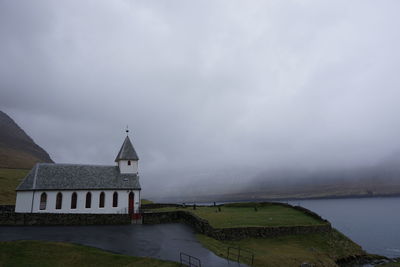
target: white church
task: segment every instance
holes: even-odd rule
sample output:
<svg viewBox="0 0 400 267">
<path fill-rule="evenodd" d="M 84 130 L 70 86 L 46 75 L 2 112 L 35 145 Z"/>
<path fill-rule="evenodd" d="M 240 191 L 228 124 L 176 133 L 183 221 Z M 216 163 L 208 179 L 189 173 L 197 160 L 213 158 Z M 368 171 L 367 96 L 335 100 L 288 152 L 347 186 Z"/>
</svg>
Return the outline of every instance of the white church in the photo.
<svg viewBox="0 0 400 267">
<path fill-rule="evenodd" d="M 140 208 L 140 195 L 141 187 L 139 182 L 138 167 L 138 156 L 128 136 L 127 136 L 124 141 L 120 150 L 115 160 L 116 165 L 112 166 L 96 165 L 66 164 L 44 163 L 37 163 L 23 180 L 16 190 L 17 195 L 16 200 L 15 212 L 20 213 L 95 213 L 100 214 L 123 213 L 127 214 L 138 215 Z"/>
</svg>

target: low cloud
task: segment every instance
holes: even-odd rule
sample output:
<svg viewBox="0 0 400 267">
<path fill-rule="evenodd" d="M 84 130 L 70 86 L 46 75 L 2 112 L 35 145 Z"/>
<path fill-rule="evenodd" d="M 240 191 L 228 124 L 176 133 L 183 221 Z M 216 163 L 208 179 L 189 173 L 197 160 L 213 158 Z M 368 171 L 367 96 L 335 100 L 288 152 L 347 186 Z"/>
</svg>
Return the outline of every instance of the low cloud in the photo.
<svg viewBox="0 0 400 267">
<path fill-rule="evenodd" d="M 203 1 L 198 3 L 175 1 L 82 1 L 54 2 L 50 1 L 28 2 L 2 1 L 0 8 L 0 107 L 11 116 L 58 162 L 111 164 L 123 140 L 125 125 L 129 125 L 133 141 L 139 155 L 144 192 L 174 191 L 177 186 L 215 180 L 228 186 L 236 181 L 247 181 L 264 171 L 289 168 L 318 169 L 346 168 L 373 164 L 399 151 L 400 145 L 399 96 L 400 33 L 397 29 L 399 1 L 337 1 L 330 3 L 315 1 L 251 1 Z"/>
</svg>

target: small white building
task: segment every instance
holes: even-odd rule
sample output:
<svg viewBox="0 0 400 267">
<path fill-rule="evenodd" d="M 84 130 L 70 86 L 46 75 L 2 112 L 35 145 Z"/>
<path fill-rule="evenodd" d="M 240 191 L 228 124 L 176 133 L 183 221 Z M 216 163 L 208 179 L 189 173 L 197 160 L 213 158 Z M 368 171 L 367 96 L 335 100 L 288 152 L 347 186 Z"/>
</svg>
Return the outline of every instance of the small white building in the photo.
<svg viewBox="0 0 400 267">
<path fill-rule="evenodd" d="M 140 207 L 140 195 L 141 187 L 139 182 L 138 167 L 138 156 L 128 136 L 127 136 L 115 160 L 117 164 L 113 166 L 95 165 L 67 164 L 43 163 L 37 163 L 23 180 L 16 190 L 17 191 L 15 212 L 20 213 L 94 213 L 103 214 L 118 213 L 135 214 L 139 213 Z"/>
</svg>

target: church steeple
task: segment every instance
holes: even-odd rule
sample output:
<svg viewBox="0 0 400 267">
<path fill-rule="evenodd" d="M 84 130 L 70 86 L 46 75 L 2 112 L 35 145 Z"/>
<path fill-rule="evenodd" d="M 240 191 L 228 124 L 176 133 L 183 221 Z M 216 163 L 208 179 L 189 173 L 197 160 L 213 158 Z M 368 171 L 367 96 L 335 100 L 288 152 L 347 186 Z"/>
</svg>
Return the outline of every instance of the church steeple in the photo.
<svg viewBox="0 0 400 267">
<path fill-rule="evenodd" d="M 117 156 L 115 160 L 118 164 L 121 173 L 132 174 L 137 174 L 138 172 L 138 161 L 139 159 L 137 154 L 129 138 L 128 134 L 129 130 L 125 130 L 127 131 L 127 135 Z"/>
<path fill-rule="evenodd" d="M 139 160 L 139 159 L 135 150 L 129 138 L 129 136 L 126 136 L 126 137 L 118 154 L 115 160 L 115 162 L 118 162 L 120 160 Z"/>
</svg>

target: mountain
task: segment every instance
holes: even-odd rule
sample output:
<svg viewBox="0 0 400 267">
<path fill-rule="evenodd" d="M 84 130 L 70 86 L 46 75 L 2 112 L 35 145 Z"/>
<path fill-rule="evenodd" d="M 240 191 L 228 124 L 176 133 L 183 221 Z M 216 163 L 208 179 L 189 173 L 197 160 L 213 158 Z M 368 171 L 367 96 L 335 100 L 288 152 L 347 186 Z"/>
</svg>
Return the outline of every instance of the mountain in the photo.
<svg viewBox="0 0 400 267">
<path fill-rule="evenodd" d="M 53 162 L 48 153 L 33 141 L 31 137 L 26 134 L 6 113 L 0 111 L 0 168 L 15 168 L 28 169 L 32 168 L 35 163 L 40 162 L 47 162 L 51 163 Z"/>
<path fill-rule="evenodd" d="M 219 183 L 218 178 L 208 181 L 191 181 L 192 185 L 185 185 L 185 189 L 176 187 L 175 192 L 168 195 L 159 194 L 150 198 L 160 202 L 211 202 L 216 201 L 220 202 L 231 201 L 248 201 L 297 199 L 324 198 L 364 197 L 383 196 L 400 196 L 400 153 L 397 153 L 373 165 L 360 167 L 342 168 L 312 171 L 301 169 L 286 169 L 262 172 L 255 176 L 251 177 L 247 177 L 242 174 L 245 179 L 238 183 L 232 175 L 232 179 L 222 179 Z"/>
<path fill-rule="evenodd" d="M 336 197 L 356 197 L 383 196 L 400 195 L 400 153 L 390 155 L 390 156 L 373 165 L 320 171 L 313 171 L 309 172 L 303 171 L 293 172 L 289 174 L 284 172 L 279 175 L 275 176 L 275 179 L 268 179 L 268 175 L 261 175 L 253 180 L 251 184 L 246 189 L 247 193 L 256 197 L 287 198 L 313 198 Z"/>
</svg>

